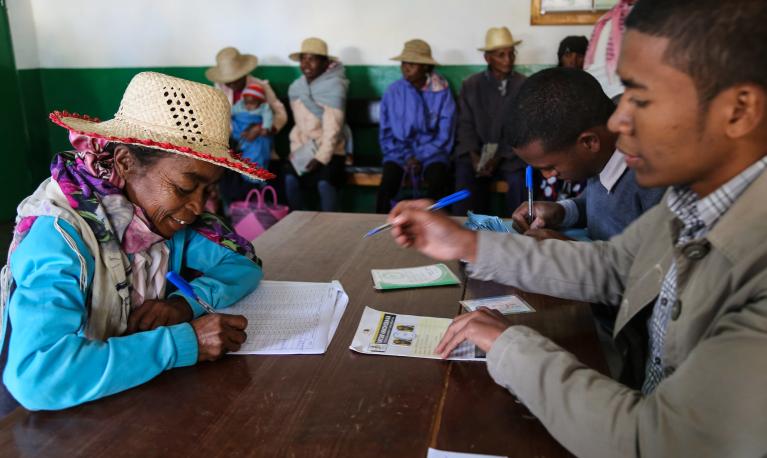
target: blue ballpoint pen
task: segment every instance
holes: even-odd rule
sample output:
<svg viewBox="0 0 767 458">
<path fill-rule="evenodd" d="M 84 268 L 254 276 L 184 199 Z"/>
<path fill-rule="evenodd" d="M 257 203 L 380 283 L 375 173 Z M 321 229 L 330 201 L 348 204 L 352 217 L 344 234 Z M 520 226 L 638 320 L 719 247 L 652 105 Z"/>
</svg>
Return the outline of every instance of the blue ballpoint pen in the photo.
<svg viewBox="0 0 767 458">
<path fill-rule="evenodd" d="M 425 209 L 431 211 L 438 210 L 454 203 L 465 199 L 470 196 L 470 192 L 467 190 L 460 190 L 460 191 L 445 197 L 439 200 Z M 392 224 L 388 223 L 372 229 L 365 234 L 362 238 L 366 238 L 388 229 L 392 227 Z"/>
<path fill-rule="evenodd" d="M 208 313 L 213 314 L 218 313 L 212 306 L 197 296 L 192 287 L 192 286 L 177 273 L 173 271 L 169 271 L 166 275 L 166 279 L 176 286 L 182 293 L 196 300 L 203 308 Z"/>
<path fill-rule="evenodd" d="M 534 207 L 533 194 L 534 194 L 533 187 L 533 169 L 529 164 L 526 168 L 526 185 L 528 197 L 528 224 L 532 224 L 534 220 L 533 205 Z"/>
</svg>

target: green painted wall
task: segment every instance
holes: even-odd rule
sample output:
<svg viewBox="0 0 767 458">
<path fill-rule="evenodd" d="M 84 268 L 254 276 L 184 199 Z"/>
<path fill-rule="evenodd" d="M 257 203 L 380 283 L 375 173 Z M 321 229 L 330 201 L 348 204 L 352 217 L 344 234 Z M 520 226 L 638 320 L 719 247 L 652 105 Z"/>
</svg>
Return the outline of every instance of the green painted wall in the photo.
<svg viewBox="0 0 767 458">
<path fill-rule="evenodd" d="M 19 71 L 19 82 L 29 133 L 29 147 L 33 152 L 30 156 L 32 182 L 38 182 L 46 176 L 48 162 L 54 153 L 70 147 L 65 130 L 50 123 L 47 118 L 49 112 L 56 110 L 64 110 L 96 116 L 102 119 L 110 119 L 118 107 L 124 89 L 135 74 L 142 71 L 156 71 L 199 82 L 208 83 L 204 76 L 205 67 L 154 67 L 146 68 L 31 69 Z M 363 99 L 380 98 L 388 85 L 400 77 L 399 66 L 347 66 L 347 75 L 350 80 L 349 99 Z M 380 151 L 378 146 L 376 129 L 358 129 L 354 132 L 355 150 L 355 161 L 360 165 L 380 165 Z M 301 75 L 297 66 L 264 66 L 253 72 L 256 77 L 267 79 L 280 97 L 285 97 L 290 83 Z M 344 211 L 372 211 L 375 188 L 358 188 L 351 191 L 346 191 L 342 199 Z M 471 74 L 483 70 L 485 66 L 475 65 L 442 66 L 437 69 L 449 80 L 454 92 L 460 88 L 461 81 Z M 549 65 L 520 65 L 516 70 L 529 75 Z M 276 141 L 279 153 L 285 153 L 287 149 L 286 132 L 284 131 Z M 2 197 L 4 205 L 11 205 L 10 198 Z"/>
<path fill-rule="evenodd" d="M 36 162 L 31 155 L 24 112 L 20 95 L 19 77 L 16 70 L 5 2 L 0 2 L 0 136 L 3 140 L 3 147 L 0 153 L 1 160 L 0 173 L 0 220 L 11 220 L 15 214 L 15 208 L 18 203 L 32 186 L 33 181 L 31 169 Z"/>
</svg>

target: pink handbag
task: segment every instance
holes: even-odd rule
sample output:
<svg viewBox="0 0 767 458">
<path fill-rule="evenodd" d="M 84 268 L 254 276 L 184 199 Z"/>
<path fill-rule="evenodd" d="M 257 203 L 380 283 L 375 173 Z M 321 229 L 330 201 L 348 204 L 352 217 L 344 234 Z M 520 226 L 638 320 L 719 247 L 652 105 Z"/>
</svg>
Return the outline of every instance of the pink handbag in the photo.
<svg viewBox="0 0 767 458">
<path fill-rule="evenodd" d="M 288 214 L 289 210 L 287 206 L 278 204 L 276 193 L 273 187 L 269 186 L 265 186 L 262 190 L 255 188 L 251 190 L 243 201 L 235 201 L 230 204 L 230 212 L 234 230 L 240 235 L 250 241 L 254 240 L 269 228 Z M 265 199 L 267 192 L 271 193 L 273 203 L 269 205 L 265 203 Z M 252 199 L 254 194 L 256 198 L 255 204 Z"/>
</svg>

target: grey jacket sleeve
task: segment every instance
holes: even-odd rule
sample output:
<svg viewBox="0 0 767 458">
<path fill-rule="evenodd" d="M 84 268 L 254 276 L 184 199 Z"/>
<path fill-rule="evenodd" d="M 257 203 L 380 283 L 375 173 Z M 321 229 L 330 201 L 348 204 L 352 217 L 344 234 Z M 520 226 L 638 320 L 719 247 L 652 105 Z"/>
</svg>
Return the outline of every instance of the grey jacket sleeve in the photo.
<svg viewBox="0 0 767 458">
<path fill-rule="evenodd" d="M 661 382 L 652 394 L 645 396 L 587 367 L 571 354 L 530 328 L 516 325 L 506 330 L 496 341 L 488 354 L 488 369 L 494 380 L 514 393 L 560 443 L 577 456 L 599 457 L 680 456 L 712 457 L 733 456 L 763 456 L 767 448 L 767 417 L 763 414 L 767 404 L 767 358 L 762 357 L 767 344 L 767 299 L 760 299 L 745 305 L 741 313 L 729 313 L 717 323 L 710 336 L 697 345 L 675 372 Z"/>
<path fill-rule="evenodd" d="M 632 263 L 640 241 L 635 223 L 623 233 L 610 241 L 578 242 L 555 240 L 537 241 L 530 237 L 514 234 L 479 231 L 477 261 L 468 267 L 472 277 L 483 280 L 490 280 L 517 287 L 526 291 L 575 300 L 618 305 L 621 300 Z"/>
</svg>

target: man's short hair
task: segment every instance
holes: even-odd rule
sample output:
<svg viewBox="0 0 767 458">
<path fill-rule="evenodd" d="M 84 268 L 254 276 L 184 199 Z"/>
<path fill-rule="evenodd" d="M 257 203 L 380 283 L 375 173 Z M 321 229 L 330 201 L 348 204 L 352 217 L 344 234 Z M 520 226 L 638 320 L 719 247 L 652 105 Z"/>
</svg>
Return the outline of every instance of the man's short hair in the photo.
<svg viewBox="0 0 767 458">
<path fill-rule="evenodd" d="M 572 52 L 583 55 L 585 56 L 588 46 L 588 39 L 584 36 L 567 36 L 560 42 L 557 54 L 558 60 L 559 62 L 565 54 Z"/>
<path fill-rule="evenodd" d="M 722 91 L 737 84 L 748 82 L 757 84 L 767 91 L 767 0 L 640 0 L 635 5 L 626 20 L 626 27 L 648 35 L 670 39 L 664 58 L 668 64 L 690 76 L 694 81 L 701 106 L 705 110 L 712 99 Z"/>
<path fill-rule="evenodd" d="M 606 125 L 616 106 L 607 96 L 596 79 L 587 72 L 575 69 L 557 67 L 544 70 L 533 75 L 524 82 L 514 100 L 507 126 L 510 130 L 511 146 L 516 148 L 525 146 L 537 140 L 541 141 L 545 151 L 553 151 L 568 147 L 575 143 L 581 133 L 591 128 Z"/>
</svg>

